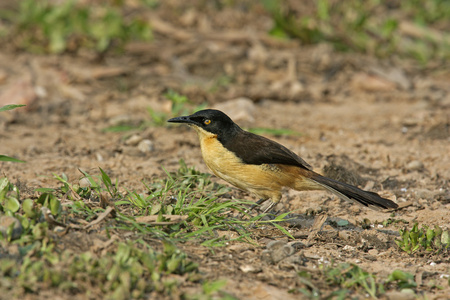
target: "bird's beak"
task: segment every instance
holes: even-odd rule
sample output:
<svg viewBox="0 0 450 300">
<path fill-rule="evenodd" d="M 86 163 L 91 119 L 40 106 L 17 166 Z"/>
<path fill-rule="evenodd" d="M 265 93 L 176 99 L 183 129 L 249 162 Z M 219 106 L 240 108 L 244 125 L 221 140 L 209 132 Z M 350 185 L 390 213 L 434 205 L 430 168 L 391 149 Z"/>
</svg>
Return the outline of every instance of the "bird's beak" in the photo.
<svg viewBox="0 0 450 300">
<path fill-rule="evenodd" d="M 181 117 L 177 117 L 169 119 L 167 122 L 176 123 L 183 123 L 192 124 L 196 123 L 194 121 L 190 119 L 190 116 L 179 116 Z"/>
</svg>

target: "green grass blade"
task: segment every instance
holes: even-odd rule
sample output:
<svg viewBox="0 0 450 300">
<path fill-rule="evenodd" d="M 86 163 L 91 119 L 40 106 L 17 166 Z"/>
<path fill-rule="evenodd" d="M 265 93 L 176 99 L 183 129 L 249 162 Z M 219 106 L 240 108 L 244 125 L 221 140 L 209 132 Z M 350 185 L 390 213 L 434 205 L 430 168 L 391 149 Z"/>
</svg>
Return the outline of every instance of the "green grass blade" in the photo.
<svg viewBox="0 0 450 300">
<path fill-rule="evenodd" d="M 274 222 L 271 223 L 271 224 L 281 231 L 290 238 L 294 240 L 295 239 L 285 228 Z"/>
<path fill-rule="evenodd" d="M 0 161 L 11 162 L 15 162 L 24 163 L 26 162 L 15 158 L 4 155 L 0 155 Z"/>
<path fill-rule="evenodd" d="M 27 105 L 23 105 L 9 104 L 11 105 L 6 105 L 2 107 L 0 107 L 0 112 L 14 109 L 20 107 L 26 106 Z"/>
</svg>

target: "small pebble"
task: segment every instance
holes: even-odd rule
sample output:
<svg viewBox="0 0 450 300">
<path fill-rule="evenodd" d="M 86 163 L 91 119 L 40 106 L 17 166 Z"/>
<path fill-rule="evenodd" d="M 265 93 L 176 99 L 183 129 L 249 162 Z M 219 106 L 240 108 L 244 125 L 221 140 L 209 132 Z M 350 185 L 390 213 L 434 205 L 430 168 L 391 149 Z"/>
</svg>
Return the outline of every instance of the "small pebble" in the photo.
<svg viewBox="0 0 450 300">
<path fill-rule="evenodd" d="M 261 271 L 261 268 L 256 267 L 252 265 L 242 265 L 239 267 L 242 272 L 247 273 L 257 273 Z"/>
<path fill-rule="evenodd" d="M 214 108 L 220 110 L 224 112 L 231 117 L 234 121 L 238 121 L 250 123 L 254 122 L 254 115 L 256 107 L 252 100 L 248 98 L 243 97 L 235 99 L 226 101 L 221 103 L 214 106 Z"/>
<path fill-rule="evenodd" d="M 0 231 L 2 235 L 6 237 L 9 226 L 14 223 L 12 231 L 11 238 L 12 240 L 16 239 L 20 237 L 23 231 L 23 228 L 19 220 L 13 217 L 9 216 L 1 216 L 0 219 Z"/>
<path fill-rule="evenodd" d="M 266 261 L 266 262 L 271 264 L 275 264 L 288 257 L 294 254 L 296 251 L 294 247 L 283 240 L 278 240 L 276 241 L 272 241 L 267 244 L 267 249 L 262 252 L 261 260 Z"/>
<path fill-rule="evenodd" d="M 369 252 L 368 253 L 373 256 L 377 256 L 379 252 L 377 252 L 379 251 L 375 249 L 371 249 L 367 251 Z"/>
<path fill-rule="evenodd" d="M 61 233 L 65 231 L 67 229 L 61 226 L 54 226 L 56 227 L 52 230 L 57 233 Z"/>
<path fill-rule="evenodd" d="M 139 144 L 143 139 L 142 137 L 136 134 L 134 134 L 125 141 L 125 144 L 131 146 L 135 146 Z"/>
<path fill-rule="evenodd" d="M 411 171 L 415 171 L 423 169 L 424 167 L 423 163 L 417 160 L 413 160 L 415 161 L 412 161 L 406 165 L 406 169 Z"/>
<path fill-rule="evenodd" d="M 103 156 L 99 153 L 97 151 L 96 156 L 97 161 L 101 162 L 105 161 L 104 160 Z"/>
<path fill-rule="evenodd" d="M 147 139 L 145 139 L 140 142 L 139 142 L 138 146 L 137 146 L 139 150 L 143 153 L 148 153 L 153 151 L 154 149 L 154 145 L 152 141 Z"/>
<path fill-rule="evenodd" d="M 351 235 L 347 232 L 343 230 L 340 230 L 338 234 L 341 239 L 345 240 L 349 240 L 350 236 Z"/>
<path fill-rule="evenodd" d="M 286 244 L 287 244 L 287 241 L 283 240 L 272 240 L 267 243 L 266 248 L 270 250 L 278 249 L 282 247 Z"/>
</svg>

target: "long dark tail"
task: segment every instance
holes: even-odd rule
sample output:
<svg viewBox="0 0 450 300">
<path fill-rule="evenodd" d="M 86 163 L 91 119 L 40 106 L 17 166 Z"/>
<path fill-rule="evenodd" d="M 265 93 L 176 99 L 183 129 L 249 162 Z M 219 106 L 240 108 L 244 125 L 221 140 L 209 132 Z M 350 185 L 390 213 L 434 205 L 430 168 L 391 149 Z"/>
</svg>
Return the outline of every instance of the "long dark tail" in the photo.
<svg viewBox="0 0 450 300">
<path fill-rule="evenodd" d="M 358 202 L 365 206 L 376 209 L 377 208 L 389 209 L 393 209 L 398 208 L 398 205 L 392 201 L 381 197 L 376 193 L 362 190 L 354 186 L 347 184 L 328 178 L 322 176 L 318 174 L 311 179 L 320 185 L 327 190 L 346 200 L 353 200 Z"/>
</svg>

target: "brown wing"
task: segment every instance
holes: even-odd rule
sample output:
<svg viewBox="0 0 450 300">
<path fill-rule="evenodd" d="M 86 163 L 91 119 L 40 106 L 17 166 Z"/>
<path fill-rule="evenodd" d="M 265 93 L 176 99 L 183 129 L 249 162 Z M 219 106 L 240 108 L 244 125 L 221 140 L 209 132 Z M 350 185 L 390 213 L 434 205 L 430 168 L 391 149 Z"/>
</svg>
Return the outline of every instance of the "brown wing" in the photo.
<svg viewBox="0 0 450 300">
<path fill-rule="evenodd" d="M 280 144 L 264 137 L 241 130 L 240 132 L 236 134 L 233 138 L 222 142 L 225 148 L 235 153 L 244 163 L 257 165 L 264 164 L 281 164 L 297 166 L 308 170 L 312 170 L 312 167 L 296 154 Z"/>
</svg>

